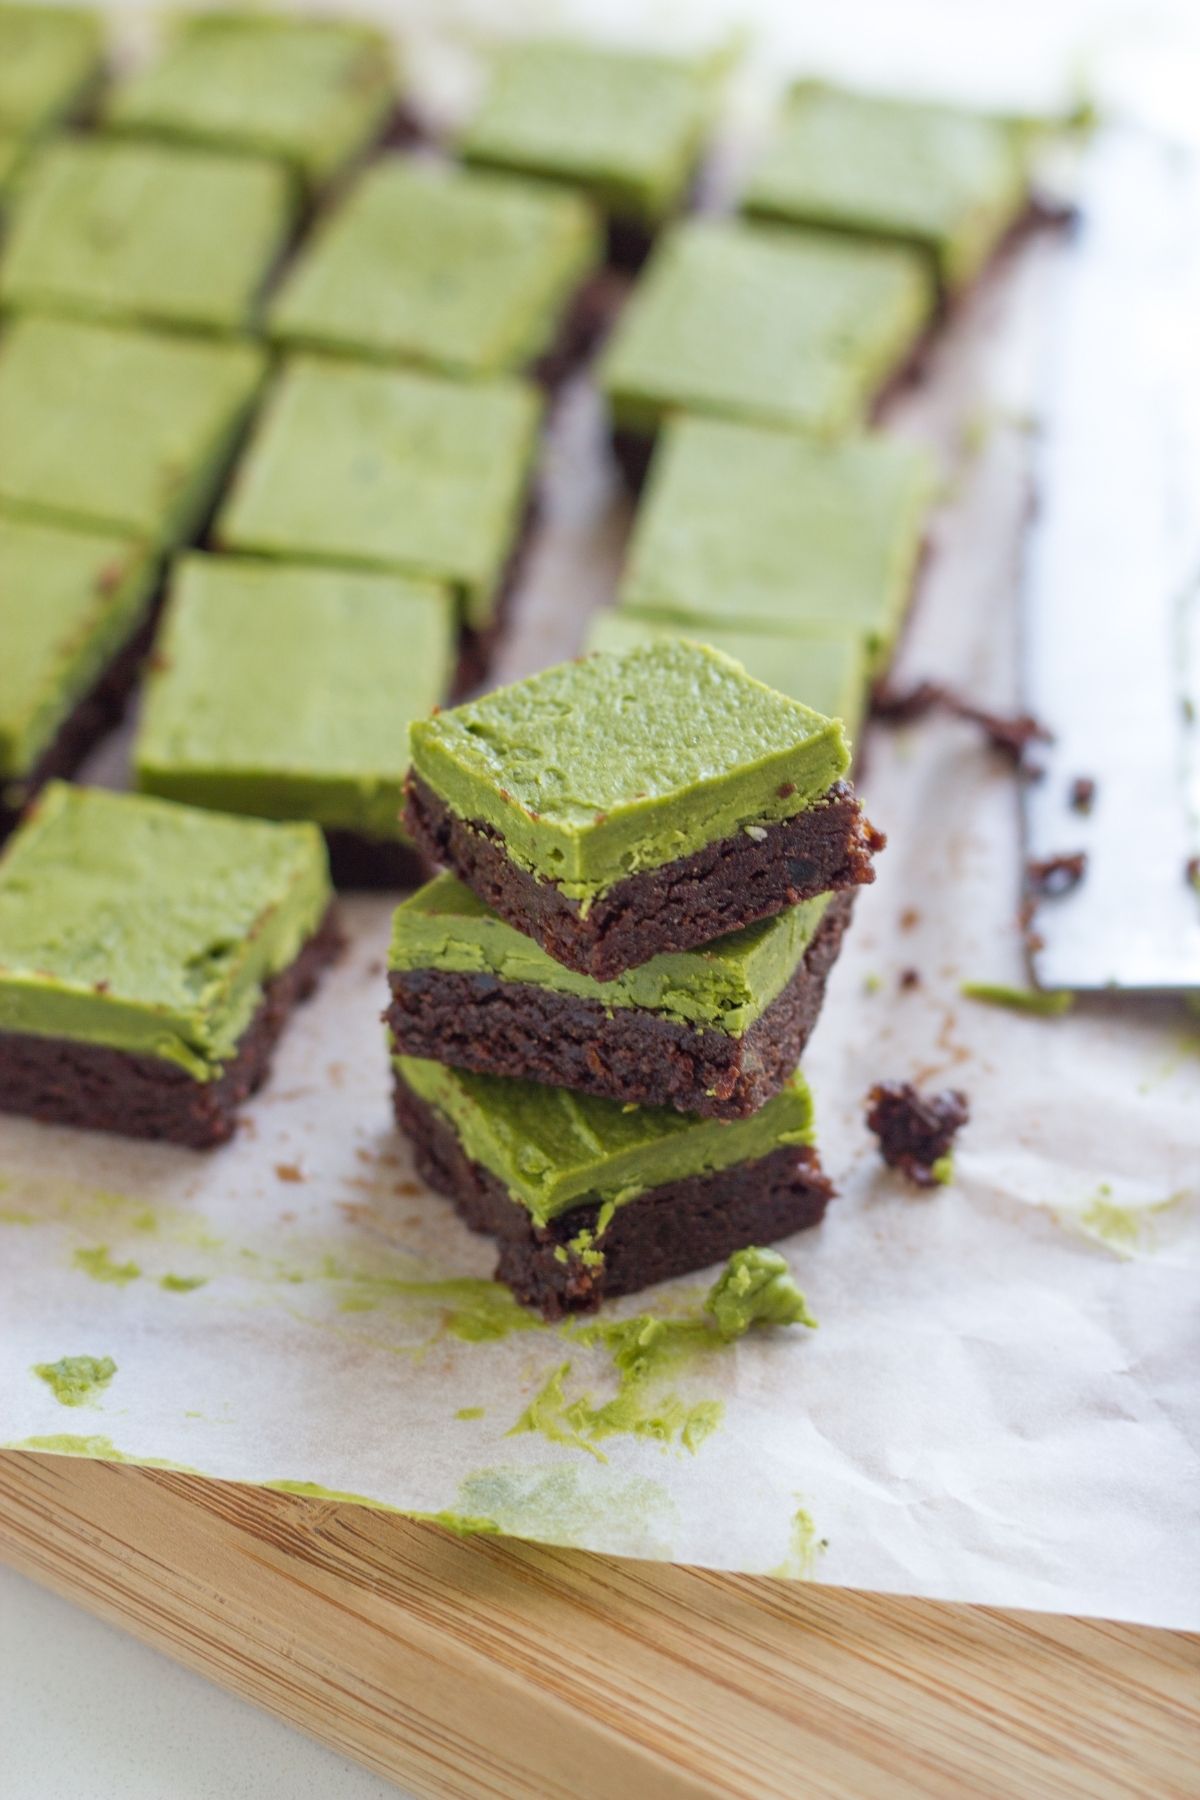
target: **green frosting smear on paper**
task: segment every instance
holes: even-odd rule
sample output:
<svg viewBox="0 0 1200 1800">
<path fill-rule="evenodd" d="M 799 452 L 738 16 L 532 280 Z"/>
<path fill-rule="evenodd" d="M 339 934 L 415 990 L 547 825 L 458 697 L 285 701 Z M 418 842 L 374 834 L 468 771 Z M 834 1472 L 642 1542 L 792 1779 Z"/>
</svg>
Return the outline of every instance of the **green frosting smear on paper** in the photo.
<svg viewBox="0 0 1200 1800">
<path fill-rule="evenodd" d="M 795 1580 L 809 1580 L 813 1577 L 817 1561 L 828 1549 L 828 1541 L 818 1536 L 815 1524 L 807 1510 L 799 1507 L 793 1517 L 789 1547 L 783 1561 L 768 1573 L 776 1577 Z"/>
<path fill-rule="evenodd" d="M 1061 1016 L 1074 1006 L 1074 994 L 1066 990 L 1043 990 L 983 982 L 963 982 L 960 987 L 960 994 L 965 998 L 1039 1016 Z"/>
<path fill-rule="evenodd" d="M 584 1451 L 599 1461 L 607 1460 L 597 1444 L 617 1434 L 646 1437 L 693 1452 L 722 1424 L 724 1403 L 711 1399 L 688 1402 L 667 1386 L 669 1379 L 699 1357 L 720 1349 L 758 1325 L 816 1324 L 781 1255 L 770 1249 L 750 1248 L 734 1254 L 704 1300 L 702 1314 L 669 1319 L 643 1314 L 630 1319 L 564 1327 L 568 1340 L 607 1351 L 618 1379 L 617 1394 L 597 1404 L 588 1392 L 570 1395 L 566 1388 L 573 1364 L 566 1360 L 550 1373 L 508 1434 L 536 1433 L 551 1442 Z"/>
<path fill-rule="evenodd" d="M 98 1358 L 86 1355 L 64 1357 L 55 1362 L 33 1365 L 33 1373 L 48 1385 L 60 1404 L 73 1407 L 89 1403 L 109 1385 L 118 1367 L 111 1357 Z"/>
<path fill-rule="evenodd" d="M 80 1248 L 74 1251 L 72 1261 L 75 1267 L 95 1281 L 115 1285 L 123 1286 L 139 1278 L 142 1272 L 139 1265 L 131 1261 L 120 1263 L 115 1262 L 107 1245 L 88 1248 Z"/>
</svg>

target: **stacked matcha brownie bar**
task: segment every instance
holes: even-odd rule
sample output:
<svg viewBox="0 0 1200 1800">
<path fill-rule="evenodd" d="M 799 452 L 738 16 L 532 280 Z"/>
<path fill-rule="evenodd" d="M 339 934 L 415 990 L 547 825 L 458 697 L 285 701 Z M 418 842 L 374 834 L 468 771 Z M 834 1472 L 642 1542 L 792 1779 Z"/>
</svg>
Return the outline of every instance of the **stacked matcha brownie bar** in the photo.
<svg viewBox="0 0 1200 1800">
<path fill-rule="evenodd" d="M 872 857 L 882 844 L 845 777 L 850 757 L 840 724 L 751 678 L 740 664 L 707 646 L 665 638 L 566 664 L 414 725 L 406 821 L 416 843 L 448 869 L 397 910 L 388 972 L 396 1111 L 428 1179 L 451 1197 L 469 1224 L 498 1238 L 500 1277 L 548 1314 L 584 1308 L 817 1221 L 833 1193 L 813 1148 L 811 1097 L 795 1066 L 817 1016 L 857 886 L 872 880 Z"/>
</svg>

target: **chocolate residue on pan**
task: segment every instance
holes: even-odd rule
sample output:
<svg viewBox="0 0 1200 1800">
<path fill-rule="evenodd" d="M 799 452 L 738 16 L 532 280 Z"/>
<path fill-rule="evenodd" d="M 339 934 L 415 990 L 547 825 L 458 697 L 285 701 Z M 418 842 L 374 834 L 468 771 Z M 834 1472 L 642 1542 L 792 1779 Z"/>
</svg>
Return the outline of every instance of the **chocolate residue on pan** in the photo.
<svg viewBox="0 0 1200 1800">
<path fill-rule="evenodd" d="M 1087 816 L 1092 810 L 1095 802 L 1097 787 L 1095 779 L 1089 776 L 1079 776 L 1072 782 L 1069 794 L 1069 804 L 1073 811 Z"/>
<path fill-rule="evenodd" d="M 1070 892 L 1080 884 L 1085 877 L 1088 859 L 1085 850 L 1028 861 L 1026 865 L 1027 880 L 1030 890 L 1039 897 L 1060 897 Z"/>
<path fill-rule="evenodd" d="M 961 1090 L 947 1090 L 924 1096 L 909 1082 L 878 1083 L 868 1093 L 866 1123 L 879 1141 L 880 1154 L 887 1165 L 896 1168 L 917 1186 L 930 1189 L 946 1179 L 946 1164 L 955 1136 L 969 1118 L 969 1102 Z"/>
<path fill-rule="evenodd" d="M 944 683 L 924 680 L 902 690 L 883 683 L 877 684 L 872 697 L 872 715 L 885 723 L 900 724 L 914 722 L 935 711 L 941 711 L 979 726 L 992 747 L 1006 756 L 1015 764 L 1019 763 L 1032 743 L 1052 741 L 1052 733 L 1031 714 L 1002 714 L 983 708 Z"/>
</svg>

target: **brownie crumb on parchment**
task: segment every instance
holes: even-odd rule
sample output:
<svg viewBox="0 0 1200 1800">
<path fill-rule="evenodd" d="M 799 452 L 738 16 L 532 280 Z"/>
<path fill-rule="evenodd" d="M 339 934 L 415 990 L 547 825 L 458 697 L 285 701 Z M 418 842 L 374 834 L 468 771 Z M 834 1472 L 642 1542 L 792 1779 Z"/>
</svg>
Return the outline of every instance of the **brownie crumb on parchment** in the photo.
<svg viewBox="0 0 1200 1800">
<path fill-rule="evenodd" d="M 1094 807 L 1097 791 L 1097 781 L 1091 776 L 1080 776 L 1075 778 L 1070 787 L 1068 802 L 1072 810 L 1082 815 L 1089 815 Z"/>
<path fill-rule="evenodd" d="M 879 1142 L 879 1150 L 885 1164 L 898 1170 L 917 1186 L 930 1189 L 948 1179 L 948 1160 L 956 1134 L 969 1119 L 968 1096 L 955 1088 L 924 1096 L 909 1082 L 878 1082 L 868 1093 L 866 1123 Z"/>
<path fill-rule="evenodd" d="M 872 716 L 887 724 L 913 723 L 937 710 L 979 726 L 991 746 L 1019 765 L 1031 744 L 1052 741 L 1052 733 L 1030 713 L 1004 714 L 982 707 L 944 683 L 922 680 L 903 690 L 884 683 L 877 684 L 872 697 Z"/>
<path fill-rule="evenodd" d="M 1031 892 L 1039 897 L 1056 898 L 1073 891 L 1083 880 L 1086 874 L 1088 857 L 1084 850 L 1028 860 L 1026 866 L 1026 877 Z"/>
</svg>

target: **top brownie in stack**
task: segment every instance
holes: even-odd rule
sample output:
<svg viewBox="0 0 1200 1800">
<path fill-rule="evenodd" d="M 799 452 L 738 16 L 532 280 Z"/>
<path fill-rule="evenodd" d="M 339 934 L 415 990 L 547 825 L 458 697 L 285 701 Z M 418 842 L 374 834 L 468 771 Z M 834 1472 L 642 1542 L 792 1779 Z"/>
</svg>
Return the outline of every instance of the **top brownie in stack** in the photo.
<svg viewBox="0 0 1200 1800">
<path fill-rule="evenodd" d="M 851 888 L 872 879 L 871 857 L 882 843 L 844 778 L 850 758 L 841 725 L 753 680 L 738 663 L 708 647 L 680 639 L 653 643 L 619 655 L 596 654 L 549 670 L 413 726 L 406 823 L 430 858 L 447 865 L 502 917 L 567 967 L 606 981 L 664 951 L 684 951 L 821 893 Z"/>
</svg>

